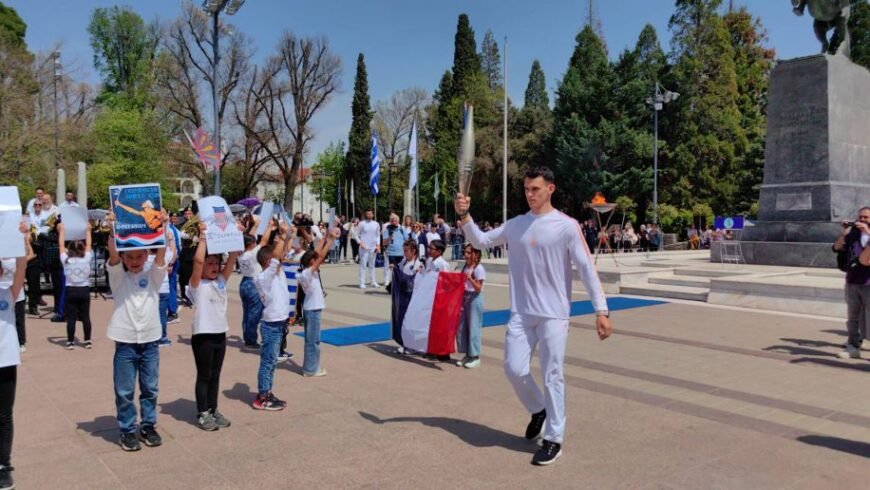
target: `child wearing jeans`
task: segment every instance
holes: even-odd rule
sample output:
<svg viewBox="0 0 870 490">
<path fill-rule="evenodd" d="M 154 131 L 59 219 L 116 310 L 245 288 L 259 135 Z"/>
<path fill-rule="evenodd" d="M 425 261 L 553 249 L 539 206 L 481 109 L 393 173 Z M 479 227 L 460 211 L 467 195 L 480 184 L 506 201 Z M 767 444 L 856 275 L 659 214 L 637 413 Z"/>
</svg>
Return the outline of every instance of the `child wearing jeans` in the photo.
<svg viewBox="0 0 870 490">
<path fill-rule="evenodd" d="M 261 327 L 261 338 L 260 361 L 258 376 L 258 393 L 252 404 L 253 409 L 273 411 L 283 410 L 287 403 L 274 396 L 272 392 L 273 378 L 281 341 L 290 313 L 290 297 L 284 273 L 281 266 L 281 259 L 287 255 L 291 229 L 285 222 L 278 225 L 276 220 L 270 225 L 273 232 L 280 228 L 280 233 L 276 238 L 271 249 L 262 247 L 258 254 L 258 261 L 262 269 L 256 280 L 256 285 L 264 305 Z"/>
<path fill-rule="evenodd" d="M 253 235 L 248 234 L 244 235 L 245 252 L 238 258 L 242 278 L 239 288 L 243 311 L 242 324 L 243 339 L 245 348 L 252 349 L 259 349 L 260 345 L 257 340 L 258 335 L 257 331 L 260 323 L 263 311 L 263 305 L 255 284 L 255 278 L 262 271 L 257 260 L 257 255 L 262 248 L 268 245 L 271 231 L 267 230 L 258 244 Z"/>
<path fill-rule="evenodd" d="M 464 251 L 465 264 L 462 271 L 466 277 L 459 330 L 457 337 L 458 351 L 465 353 L 465 357 L 457 362 L 457 366 L 472 369 L 478 367 L 480 363 L 479 359 L 481 348 L 481 332 L 483 317 L 483 297 L 481 293 L 486 276 L 484 268 L 480 263 L 481 259 L 481 251 L 468 244 Z"/>
<path fill-rule="evenodd" d="M 148 250 L 128 250 L 118 253 L 112 230 L 108 242 L 108 258 L 107 269 L 114 300 L 114 309 L 108 325 L 108 338 L 115 342 L 113 369 L 115 400 L 120 431 L 120 447 L 126 451 L 137 451 L 141 449 L 140 440 L 148 447 L 160 446 L 163 442 L 156 429 L 158 385 L 159 379 L 159 353 L 158 342 L 161 337 L 161 324 L 158 313 L 159 291 L 166 274 L 165 247 L 159 248 L 149 268 Z M 140 387 L 141 424 L 137 424 L 137 415 L 134 398 L 137 381 Z M 164 231 L 168 217 L 163 213 Z M 114 224 L 114 215 L 110 213 L 108 220 Z"/>
<path fill-rule="evenodd" d="M 92 327 L 90 316 L 90 276 L 93 260 L 91 242 L 90 224 L 88 224 L 85 235 L 85 240 L 73 241 L 67 246 L 65 240 L 65 231 L 63 223 L 59 223 L 57 227 L 58 233 L 58 242 L 61 262 L 63 266 L 65 279 L 65 315 L 67 326 L 67 335 L 66 350 L 72 350 L 74 346 L 76 325 L 77 321 L 81 321 L 83 325 L 84 340 L 83 344 L 85 349 L 92 349 L 91 337 Z"/>
<path fill-rule="evenodd" d="M 11 454 L 13 439 L 13 409 L 17 384 L 17 367 L 20 363 L 20 353 L 17 332 L 15 326 L 15 305 L 24 286 L 28 257 L 33 255 L 27 236 L 28 228 L 23 222 L 19 225 L 20 239 L 25 241 L 25 249 L 28 256 L 13 259 L 15 266 L 11 279 L 7 274 L 5 258 L 0 265 L 0 301 L 0 488 L 15 488 L 12 477 Z"/>
<path fill-rule="evenodd" d="M 197 424 L 202 430 L 213 431 L 231 426 L 230 421 L 217 411 L 220 376 L 226 350 L 226 334 L 228 330 L 227 313 L 227 297 L 226 284 L 234 269 L 239 252 L 230 253 L 226 263 L 222 265 L 222 254 L 207 255 L 207 242 L 206 225 L 200 222 L 200 239 L 195 253 L 193 270 L 187 290 L 187 296 L 192 300 L 194 308 L 191 343 L 197 371 L 195 386 L 195 394 L 198 414 Z"/>
<path fill-rule="evenodd" d="M 305 293 L 303 307 L 305 322 L 305 341 L 303 367 L 303 377 L 321 377 L 326 375 L 326 370 L 320 367 L 320 323 L 322 311 L 325 307 L 325 300 L 319 275 L 319 266 L 324 262 L 340 232 L 339 228 L 334 228 L 320 244 L 317 250 L 308 250 L 301 258 L 301 271 L 298 277 L 298 282 Z"/>
</svg>

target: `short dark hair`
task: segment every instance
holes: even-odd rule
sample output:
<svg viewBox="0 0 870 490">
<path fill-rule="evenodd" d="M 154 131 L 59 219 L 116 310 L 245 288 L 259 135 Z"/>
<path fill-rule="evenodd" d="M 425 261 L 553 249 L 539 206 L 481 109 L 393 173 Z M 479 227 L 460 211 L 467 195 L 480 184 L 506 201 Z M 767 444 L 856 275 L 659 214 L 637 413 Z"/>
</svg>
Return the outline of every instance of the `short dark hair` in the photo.
<svg viewBox="0 0 870 490">
<path fill-rule="evenodd" d="M 414 256 L 418 255 L 418 245 L 417 241 L 412 238 L 408 238 L 403 244 L 403 247 L 407 247 L 414 251 Z"/>
<path fill-rule="evenodd" d="M 446 249 L 446 247 L 445 243 L 441 240 L 435 239 L 437 240 L 433 240 L 429 243 L 429 247 L 432 247 L 436 249 L 441 253 L 443 254 Z"/>
<path fill-rule="evenodd" d="M 272 257 L 273 252 L 271 247 L 261 247 L 257 254 L 257 262 L 261 265 L 270 261 Z"/>
<path fill-rule="evenodd" d="M 318 253 L 313 250 L 307 250 L 300 259 L 301 270 L 308 268 L 313 260 L 318 257 Z"/>
<path fill-rule="evenodd" d="M 863 206 L 865 207 L 861 207 L 858 211 L 858 213 L 862 213 L 861 212 L 866 210 L 870 210 L 870 206 Z"/>
<path fill-rule="evenodd" d="M 532 167 L 527 170 L 524 175 L 524 178 L 529 179 L 534 179 L 539 177 L 543 178 L 546 182 L 551 184 L 554 183 L 555 179 L 553 171 L 549 167 L 543 166 L 535 166 L 537 167 Z"/>
</svg>

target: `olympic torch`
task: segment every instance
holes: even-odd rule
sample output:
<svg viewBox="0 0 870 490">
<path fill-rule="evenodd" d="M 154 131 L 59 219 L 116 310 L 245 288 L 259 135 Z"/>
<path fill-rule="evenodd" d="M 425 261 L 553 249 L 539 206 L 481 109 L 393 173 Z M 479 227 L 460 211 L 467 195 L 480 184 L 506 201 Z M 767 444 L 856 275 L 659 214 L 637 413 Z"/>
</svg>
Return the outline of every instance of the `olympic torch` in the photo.
<svg viewBox="0 0 870 490">
<path fill-rule="evenodd" d="M 473 106 L 466 102 L 464 107 L 461 139 L 460 143 L 458 159 L 459 183 L 459 190 L 462 194 L 467 196 L 469 192 L 474 168 L 475 150 L 474 128 L 473 115 Z"/>
</svg>

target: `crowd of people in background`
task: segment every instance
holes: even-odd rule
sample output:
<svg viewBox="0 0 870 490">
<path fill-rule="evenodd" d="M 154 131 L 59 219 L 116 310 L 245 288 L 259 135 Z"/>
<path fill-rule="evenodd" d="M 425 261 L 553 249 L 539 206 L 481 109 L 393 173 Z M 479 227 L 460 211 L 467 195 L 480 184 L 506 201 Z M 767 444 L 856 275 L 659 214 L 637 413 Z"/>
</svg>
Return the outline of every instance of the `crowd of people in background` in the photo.
<svg viewBox="0 0 870 490">
<path fill-rule="evenodd" d="M 693 224 L 686 231 L 685 240 L 665 246 L 664 239 L 664 234 L 660 226 L 656 224 L 642 224 L 636 229 L 630 221 L 623 224 L 611 224 L 602 230 L 593 218 L 580 223 L 587 245 L 591 251 L 603 253 L 654 252 L 666 249 L 683 249 L 687 248 L 691 250 L 710 249 L 714 241 L 734 240 L 735 236 L 732 230 L 724 230 L 707 226 L 702 229 Z"/>
</svg>

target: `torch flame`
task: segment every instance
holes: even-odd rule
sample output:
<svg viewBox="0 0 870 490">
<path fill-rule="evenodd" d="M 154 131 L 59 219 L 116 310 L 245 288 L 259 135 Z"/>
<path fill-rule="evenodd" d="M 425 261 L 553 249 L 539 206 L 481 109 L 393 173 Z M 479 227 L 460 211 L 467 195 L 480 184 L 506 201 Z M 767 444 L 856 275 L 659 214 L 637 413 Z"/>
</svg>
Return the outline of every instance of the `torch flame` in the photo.
<svg viewBox="0 0 870 490">
<path fill-rule="evenodd" d="M 604 196 L 601 192 L 596 192 L 594 196 L 591 201 L 591 204 L 595 205 L 602 204 L 606 204 L 607 202 Z"/>
</svg>

